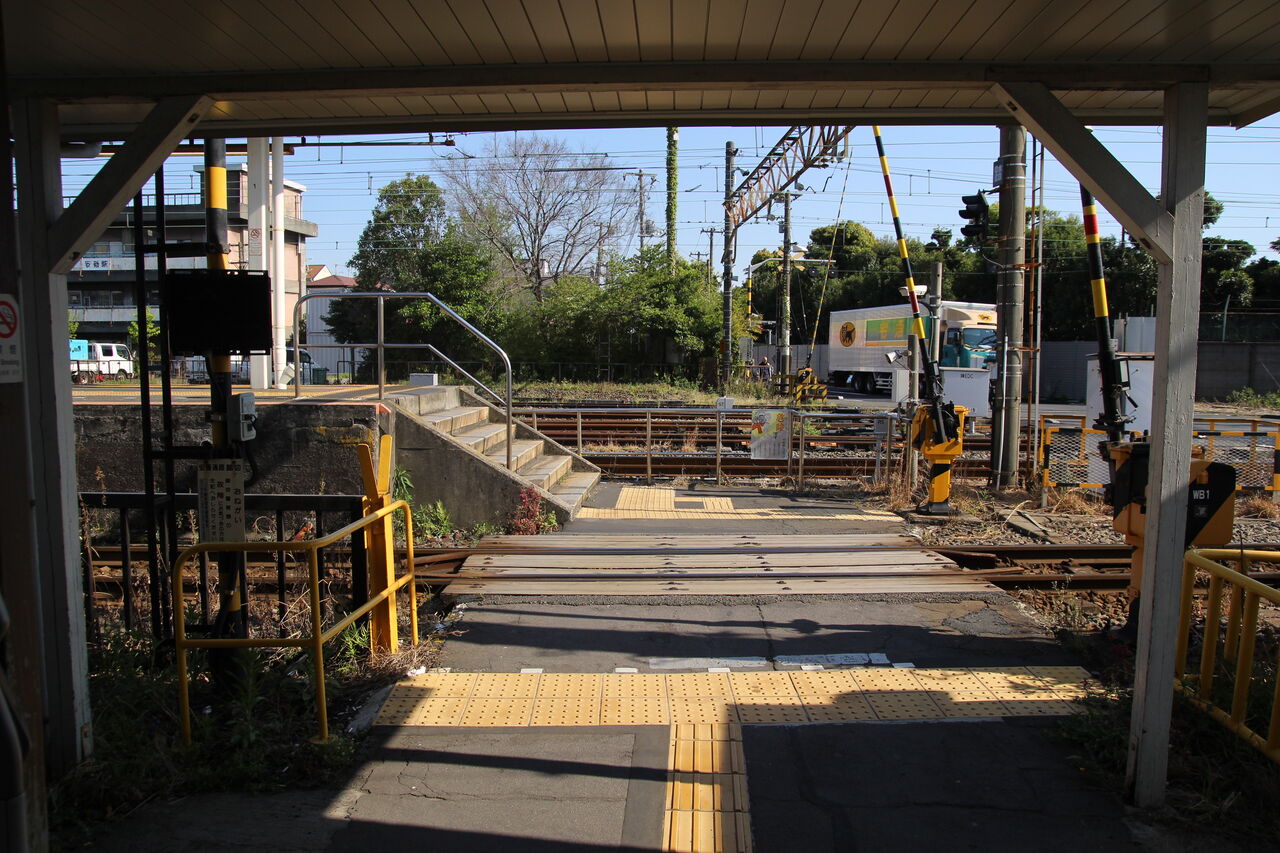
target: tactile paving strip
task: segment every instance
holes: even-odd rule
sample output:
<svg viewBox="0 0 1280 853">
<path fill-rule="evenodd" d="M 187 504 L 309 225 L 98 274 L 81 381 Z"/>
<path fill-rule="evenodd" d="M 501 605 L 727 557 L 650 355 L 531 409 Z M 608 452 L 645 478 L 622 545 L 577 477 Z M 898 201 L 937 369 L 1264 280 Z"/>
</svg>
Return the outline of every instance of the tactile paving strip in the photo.
<svg viewBox="0 0 1280 853">
<path fill-rule="evenodd" d="M 750 853 L 752 846 L 748 809 L 747 785 L 740 727 L 736 725 L 678 724 L 671 727 L 666 804 L 663 837 L 663 850 L 696 853 Z"/>
<path fill-rule="evenodd" d="M 1074 702 L 1097 688 L 1085 670 L 1077 667 L 984 667 L 980 668 L 898 669 L 874 668 L 847 670 L 704 673 L 428 673 L 407 678 L 393 688 L 375 723 L 390 726 L 532 726 L 730 724 L 753 724 L 1065 715 L 1078 710 Z"/>
</svg>

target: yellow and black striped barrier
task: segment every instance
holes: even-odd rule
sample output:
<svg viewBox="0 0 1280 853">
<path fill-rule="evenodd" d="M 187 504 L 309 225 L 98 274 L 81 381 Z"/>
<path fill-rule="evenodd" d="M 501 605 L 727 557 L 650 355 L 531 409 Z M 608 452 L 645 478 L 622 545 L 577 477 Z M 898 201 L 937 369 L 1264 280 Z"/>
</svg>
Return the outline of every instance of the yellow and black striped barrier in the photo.
<svg viewBox="0 0 1280 853">
<path fill-rule="evenodd" d="M 791 395 L 798 404 L 810 401 L 825 401 L 827 397 L 827 387 L 825 383 L 821 382 L 811 368 L 804 368 L 796 374 L 791 385 Z"/>
</svg>

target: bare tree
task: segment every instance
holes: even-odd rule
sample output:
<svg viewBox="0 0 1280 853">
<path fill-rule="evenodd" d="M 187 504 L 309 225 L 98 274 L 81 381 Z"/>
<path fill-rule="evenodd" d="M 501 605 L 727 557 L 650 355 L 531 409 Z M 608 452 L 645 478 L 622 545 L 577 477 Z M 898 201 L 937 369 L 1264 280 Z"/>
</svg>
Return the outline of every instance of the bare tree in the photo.
<svg viewBox="0 0 1280 853">
<path fill-rule="evenodd" d="M 492 246 L 509 275 L 541 303 L 546 285 L 567 275 L 592 273 L 597 250 L 622 231 L 632 196 L 622 185 L 622 171 L 601 155 L 572 153 L 562 141 L 528 133 L 494 139 L 482 155 L 453 160 L 440 176 L 450 188 L 459 222 L 472 237 Z"/>
</svg>

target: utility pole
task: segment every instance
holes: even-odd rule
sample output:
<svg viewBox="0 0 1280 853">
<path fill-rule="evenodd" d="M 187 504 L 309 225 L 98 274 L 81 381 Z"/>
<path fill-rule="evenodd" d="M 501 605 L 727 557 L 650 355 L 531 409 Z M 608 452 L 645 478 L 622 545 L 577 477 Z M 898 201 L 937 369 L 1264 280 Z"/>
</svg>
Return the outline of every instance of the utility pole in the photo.
<svg viewBox="0 0 1280 853">
<path fill-rule="evenodd" d="M 1025 206 L 1026 130 L 1018 125 L 1000 126 L 1000 171 L 997 294 L 997 334 L 1001 352 L 997 405 L 993 414 L 993 434 L 996 466 L 993 472 L 993 486 L 999 490 L 1016 484 L 1019 459 L 1024 340 L 1025 243 L 1026 213 Z"/>
<path fill-rule="evenodd" d="M 666 168 L 667 188 L 666 211 L 666 257 L 668 274 L 673 275 L 675 271 L 676 257 L 676 234 L 678 175 L 678 149 L 679 131 L 678 127 L 667 127 L 667 151 Z"/>
<path fill-rule="evenodd" d="M 939 261 L 933 263 L 929 289 L 929 301 L 933 316 L 933 322 L 930 337 L 930 358 L 936 364 L 940 364 L 941 332 L 941 324 L 940 320 L 943 285 L 943 263 Z"/>
<path fill-rule="evenodd" d="M 779 376 L 790 376 L 792 372 L 792 361 L 790 347 L 791 315 L 791 305 L 790 290 L 792 266 L 791 251 L 791 205 L 793 194 L 789 192 L 781 193 L 784 204 L 783 245 L 783 278 L 780 292 L 781 298 Z"/>
<path fill-rule="evenodd" d="M 734 161 L 737 150 L 733 142 L 728 140 L 725 149 L 725 171 L 724 176 L 725 208 L 723 232 L 724 236 L 722 260 L 723 264 L 723 335 L 721 346 L 721 395 L 727 395 L 731 379 L 732 365 L 732 305 L 733 255 L 732 248 L 735 235 L 735 229 L 731 205 L 733 194 Z"/>
<path fill-rule="evenodd" d="M 708 252 L 706 256 L 708 259 L 708 277 L 711 278 L 711 260 L 714 256 L 714 238 L 715 234 L 720 233 L 718 228 L 704 228 L 699 231 L 708 235 Z M 695 253 L 696 256 L 702 253 Z"/>
<path fill-rule="evenodd" d="M 597 284 L 602 287 L 605 285 L 607 277 L 606 273 L 605 248 L 606 229 L 601 226 L 597 249 L 596 272 Z"/>
<path fill-rule="evenodd" d="M 648 235 L 648 222 L 646 214 L 646 201 L 645 178 L 650 176 L 642 170 L 638 170 L 635 174 L 638 180 L 639 210 L 639 240 L 640 250 L 643 252 L 646 246 L 644 241 Z"/>
</svg>

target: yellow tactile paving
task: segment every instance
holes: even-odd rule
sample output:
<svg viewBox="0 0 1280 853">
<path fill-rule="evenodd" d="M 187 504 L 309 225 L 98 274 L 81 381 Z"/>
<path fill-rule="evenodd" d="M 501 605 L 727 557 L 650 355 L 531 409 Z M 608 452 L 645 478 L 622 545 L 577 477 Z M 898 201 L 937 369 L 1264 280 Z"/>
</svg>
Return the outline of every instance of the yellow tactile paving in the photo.
<svg viewBox="0 0 1280 853">
<path fill-rule="evenodd" d="M 749 853 L 752 849 L 749 821 L 747 787 L 740 729 L 737 725 L 694 725 L 676 724 L 671 727 L 667 790 L 662 850 L 695 853 Z"/>
<path fill-rule="evenodd" d="M 394 687 L 377 718 L 376 725 L 460 727 L 670 725 L 671 734 L 662 849 L 669 851 L 748 853 L 752 849 L 741 725 L 1060 715 L 1077 710 L 1073 702 L 1096 687 L 1085 670 L 1077 667 L 876 668 L 850 670 L 663 673 L 430 673 L 409 677 Z"/>
<path fill-rule="evenodd" d="M 729 680 L 735 697 L 739 703 L 751 698 L 762 697 L 780 697 L 793 699 L 798 695 L 789 672 L 742 672 L 729 674 Z"/>
<path fill-rule="evenodd" d="M 1078 710 L 1074 703 L 1096 687 L 1086 671 L 1077 667 L 989 668 L 870 668 L 845 670 L 708 673 L 431 673 L 410 677 L 394 687 L 378 715 L 377 724 L 409 726 L 515 726 L 632 725 L 832 722 L 858 720 L 936 719 L 968 717 L 1066 715 Z"/>
<path fill-rule="evenodd" d="M 578 511 L 577 518 L 617 519 L 690 519 L 723 520 L 772 519 L 803 520 L 828 519 L 859 521 L 901 521 L 899 516 L 872 510 L 854 511 L 832 508 L 807 508 L 799 511 L 795 510 L 768 508 L 750 508 L 726 510 L 690 509 L 653 510 L 583 507 Z"/>
<path fill-rule="evenodd" d="M 896 514 L 874 509 L 853 511 L 837 508 L 805 508 L 799 511 L 780 508 L 735 508 L 731 499 L 723 497 L 682 497 L 677 499 L 673 489 L 659 487 L 623 486 L 613 508 L 582 507 L 578 514 L 581 518 L 681 519 L 698 519 L 721 520 L 761 518 L 869 520 L 900 521 Z"/>
</svg>

